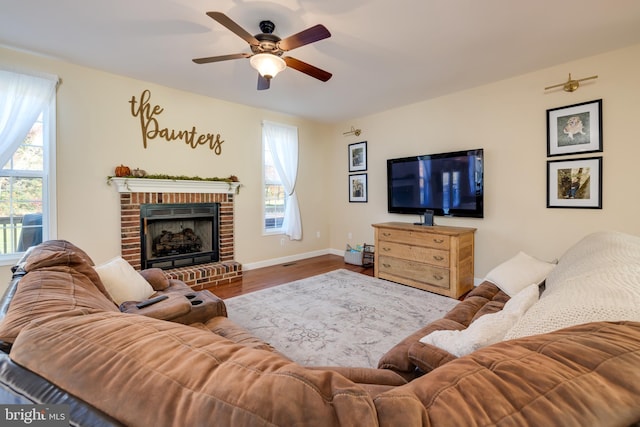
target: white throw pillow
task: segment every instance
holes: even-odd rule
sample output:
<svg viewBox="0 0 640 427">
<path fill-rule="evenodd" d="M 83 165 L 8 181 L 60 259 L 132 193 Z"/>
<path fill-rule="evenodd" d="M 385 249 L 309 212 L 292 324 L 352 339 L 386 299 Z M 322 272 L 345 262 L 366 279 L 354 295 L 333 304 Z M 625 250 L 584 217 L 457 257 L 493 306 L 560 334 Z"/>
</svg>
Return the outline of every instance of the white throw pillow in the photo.
<svg viewBox="0 0 640 427">
<path fill-rule="evenodd" d="M 555 264 L 536 259 L 523 252 L 519 252 L 517 255 L 499 265 L 490 271 L 484 279 L 493 283 L 509 296 L 512 297 L 519 293 L 524 288 L 533 283 L 538 284 L 542 283 L 555 266 Z"/>
<path fill-rule="evenodd" d="M 509 330 L 539 298 L 539 288 L 537 284 L 531 284 L 508 301 L 501 311 L 483 315 L 470 324 L 468 328 L 463 330 L 445 330 L 435 331 L 420 339 L 421 342 L 433 345 L 447 351 L 455 356 L 460 357 L 473 352 L 483 347 L 502 341 Z"/>
<path fill-rule="evenodd" d="M 115 302 L 119 305 L 126 301 L 138 301 L 145 300 L 155 292 L 152 286 L 126 261 L 121 257 L 117 257 L 105 263 L 94 267 L 105 287 Z"/>
</svg>

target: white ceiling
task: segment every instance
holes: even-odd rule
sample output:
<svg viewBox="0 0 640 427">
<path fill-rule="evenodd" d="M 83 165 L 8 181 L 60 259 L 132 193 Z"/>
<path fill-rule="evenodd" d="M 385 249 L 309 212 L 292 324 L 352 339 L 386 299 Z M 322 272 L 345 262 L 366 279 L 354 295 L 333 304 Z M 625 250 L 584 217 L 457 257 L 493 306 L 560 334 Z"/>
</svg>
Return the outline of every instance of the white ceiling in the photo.
<svg viewBox="0 0 640 427">
<path fill-rule="evenodd" d="M 640 0 L 356 0 L 282 0 L 278 1 L 244 0 L 0 0 L 0 45 L 50 56 L 61 60 L 216 98 L 300 116 L 324 122 L 343 121 L 510 77 L 614 49 L 640 43 Z M 222 11 L 251 34 L 259 33 L 258 22 L 267 19 L 276 23 L 275 34 L 283 38 L 317 24 L 324 24 L 332 34 L 330 38 L 290 51 L 289 55 L 332 73 L 332 79 L 325 83 L 289 68 L 274 78 L 268 91 L 256 91 L 257 75 L 246 59 L 200 65 L 194 64 L 192 58 L 250 52 L 247 43 L 207 16 L 206 11 Z M 562 82 L 568 75 L 562 74 L 553 81 L 540 82 L 541 86 Z M 588 74 L 597 74 L 598 70 L 584 70 Z"/>
</svg>

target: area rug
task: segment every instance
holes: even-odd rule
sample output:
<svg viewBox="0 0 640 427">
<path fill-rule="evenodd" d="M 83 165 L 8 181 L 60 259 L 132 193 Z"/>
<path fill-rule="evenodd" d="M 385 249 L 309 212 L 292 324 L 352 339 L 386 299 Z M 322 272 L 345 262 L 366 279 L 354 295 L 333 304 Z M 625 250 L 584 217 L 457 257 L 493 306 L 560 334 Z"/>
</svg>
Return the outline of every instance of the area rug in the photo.
<svg viewBox="0 0 640 427">
<path fill-rule="evenodd" d="M 375 278 L 343 269 L 335 271 L 225 300 L 229 318 L 295 361 L 308 366 L 322 365 L 376 367 L 379 358 L 401 340 L 426 324 L 441 317 L 457 304 L 457 300 L 414 288 Z"/>
</svg>

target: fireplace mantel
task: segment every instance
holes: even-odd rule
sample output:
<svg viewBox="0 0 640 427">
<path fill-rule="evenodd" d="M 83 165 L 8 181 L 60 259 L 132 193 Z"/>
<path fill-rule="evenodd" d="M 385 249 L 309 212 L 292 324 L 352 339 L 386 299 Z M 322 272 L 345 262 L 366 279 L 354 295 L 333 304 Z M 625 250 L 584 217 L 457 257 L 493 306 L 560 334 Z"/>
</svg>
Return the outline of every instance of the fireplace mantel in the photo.
<svg viewBox="0 0 640 427">
<path fill-rule="evenodd" d="M 213 181 L 180 180 L 166 179 L 132 178 L 128 177 L 114 177 L 109 179 L 108 183 L 114 185 L 119 193 L 204 193 L 220 193 L 235 194 L 240 184 L 239 182 Z"/>
</svg>

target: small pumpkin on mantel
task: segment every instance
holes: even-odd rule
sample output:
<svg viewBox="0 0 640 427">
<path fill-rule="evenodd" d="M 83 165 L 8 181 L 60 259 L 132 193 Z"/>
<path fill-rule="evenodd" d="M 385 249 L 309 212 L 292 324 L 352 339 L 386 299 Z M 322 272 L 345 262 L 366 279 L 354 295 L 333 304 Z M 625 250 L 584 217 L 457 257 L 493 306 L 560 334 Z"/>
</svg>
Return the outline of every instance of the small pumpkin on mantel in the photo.
<svg viewBox="0 0 640 427">
<path fill-rule="evenodd" d="M 121 165 L 116 167 L 115 169 L 115 173 L 116 177 L 124 177 L 129 176 L 131 175 L 131 171 L 130 168 L 121 164 Z"/>
</svg>

